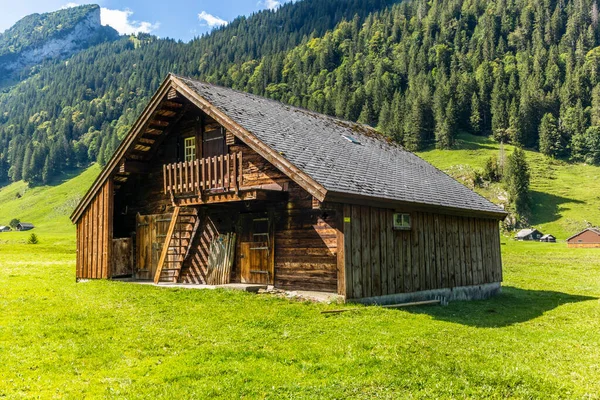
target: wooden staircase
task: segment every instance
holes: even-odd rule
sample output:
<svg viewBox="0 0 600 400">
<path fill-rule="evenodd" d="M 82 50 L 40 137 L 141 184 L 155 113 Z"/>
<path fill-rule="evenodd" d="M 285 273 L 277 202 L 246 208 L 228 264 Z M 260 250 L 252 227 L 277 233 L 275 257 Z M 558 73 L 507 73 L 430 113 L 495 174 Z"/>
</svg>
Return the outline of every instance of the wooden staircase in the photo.
<svg viewBox="0 0 600 400">
<path fill-rule="evenodd" d="M 200 224 L 200 220 L 197 208 L 179 207 L 175 207 L 173 213 L 161 252 L 154 278 L 154 283 L 165 282 L 170 282 L 174 283 L 178 282 L 183 264 L 190 252 L 193 240 Z"/>
</svg>

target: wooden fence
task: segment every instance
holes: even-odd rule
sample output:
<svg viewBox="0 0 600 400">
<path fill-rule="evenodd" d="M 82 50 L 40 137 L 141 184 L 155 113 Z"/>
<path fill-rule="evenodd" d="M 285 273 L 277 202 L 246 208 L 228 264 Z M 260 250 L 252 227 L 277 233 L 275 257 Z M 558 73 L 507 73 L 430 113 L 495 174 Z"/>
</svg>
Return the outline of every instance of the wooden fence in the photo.
<svg viewBox="0 0 600 400">
<path fill-rule="evenodd" d="M 242 152 L 234 153 L 189 161 L 163 165 L 164 190 L 165 194 L 171 194 L 176 195 L 194 193 L 192 192 L 200 193 L 207 190 L 222 189 L 227 191 L 232 190 L 238 191 L 242 177 Z"/>
</svg>

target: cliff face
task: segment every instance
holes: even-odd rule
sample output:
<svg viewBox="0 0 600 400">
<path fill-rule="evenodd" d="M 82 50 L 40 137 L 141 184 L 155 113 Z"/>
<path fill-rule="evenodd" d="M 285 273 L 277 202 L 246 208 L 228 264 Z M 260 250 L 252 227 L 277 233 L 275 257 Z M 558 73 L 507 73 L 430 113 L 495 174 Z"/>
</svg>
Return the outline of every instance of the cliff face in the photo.
<svg viewBox="0 0 600 400">
<path fill-rule="evenodd" d="M 48 59 L 57 59 L 67 58 L 76 53 L 95 44 L 108 40 L 113 40 L 118 37 L 118 33 L 113 29 L 109 27 L 101 25 L 100 12 L 100 8 L 96 7 L 87 12 L 70 30 L 62 30 L 53 35 L 40 43 L 36 43 L 27 47 L 16 53 L 10 53 L 0 56 L 0 81 L 15 73 L 17 73 L 25 68 L 37 65 Z"/>
</svg>

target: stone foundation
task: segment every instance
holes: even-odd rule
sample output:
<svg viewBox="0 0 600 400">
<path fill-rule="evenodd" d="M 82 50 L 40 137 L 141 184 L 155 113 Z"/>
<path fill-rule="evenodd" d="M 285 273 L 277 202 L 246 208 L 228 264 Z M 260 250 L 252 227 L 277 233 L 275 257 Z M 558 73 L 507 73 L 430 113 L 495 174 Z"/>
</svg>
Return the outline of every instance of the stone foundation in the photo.
<svg viewBox="0 0 600 400">
<path fill-rule="evenodd" d="M 408 293 L 402 293 L 380 296 L 356 299 L 347 299 L 346 301 L 355 303 L 383 305 L 396 304 L 419 301 L 432 300 L 440 300 L 442 304 L 446 304 L 451 301 L 476 300 L 481 300 L 489 298 L 501 292 L 501 283 L 498 282 L 469 286 L 463 286 L 459 287 L 430 290 Z"/>
</svg>

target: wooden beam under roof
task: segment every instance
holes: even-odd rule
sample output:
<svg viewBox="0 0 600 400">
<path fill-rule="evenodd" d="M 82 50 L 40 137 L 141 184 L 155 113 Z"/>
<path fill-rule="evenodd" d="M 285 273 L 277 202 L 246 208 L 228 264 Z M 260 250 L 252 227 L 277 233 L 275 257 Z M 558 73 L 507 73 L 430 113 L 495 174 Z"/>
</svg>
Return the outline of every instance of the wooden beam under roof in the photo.
<svg viewBox="0 0 600 400">
<path fill-rule="evenodd" d="M 179 109 L 183 107 L 185 105 L 181 103 L 173 101 L 165 100 L 160 105 L 161 108 L 172 109 Z"/>
<path fill-rule="evenodd" d="M 149 167 L 148 163 L 132 160 L 124 160 L 121 164 L 119 168 L 119 174 L 141 173 L 145 173 Z"/>
</svg>

